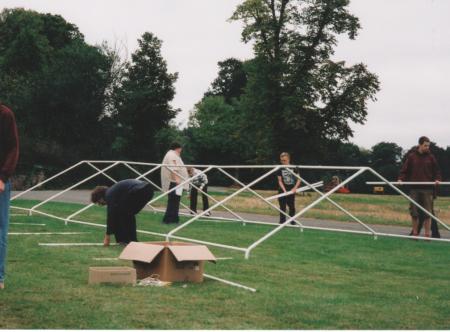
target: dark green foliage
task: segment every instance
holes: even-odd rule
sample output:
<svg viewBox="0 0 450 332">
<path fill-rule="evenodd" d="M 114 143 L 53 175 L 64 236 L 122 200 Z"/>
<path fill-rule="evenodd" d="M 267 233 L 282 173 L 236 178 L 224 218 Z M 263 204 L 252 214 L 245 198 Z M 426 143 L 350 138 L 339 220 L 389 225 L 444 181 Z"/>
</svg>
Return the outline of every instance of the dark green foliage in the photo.
<svg viewBox="0 0 450 332">
<path fill-rule="evenodd" d="M 177 73 L 171 74 L 167 72 L 167 65 L 161 54 L 161 41 L 151 33 L 145 32 L 139 41 L 139 49 L 132 56 L 132 61 L 128 66 L 124 77 L 123 84 L 118 94 L 119 103 L 117 119 L 120 125 L 119 138 L 123 141 L 119 144 L 116 140 L 118 152 L 130 159 L 139 160 L 156 161 L 157 157 L 161 155 L 161 151 L 157 151 L 155 143 L 155 136 L 160 129 L 168 127 L 170 122 L 179 110 L 173 109 L 169 104 L 175 94 L 174 84 L 177 78 Z"/>
<path fill-rule="evenodd" d="M 207 95 L 221 95 L 227 103 L 238 109 L 243 121 L 234 124 L 236 131 L 253 138 L 245 141 L 247 145 L 251 144 L 250 154 L 241 159 L 244 162 L 263 163 L 274 162 L 281 151 L 287 151 L 304 161 L 323 162 L 328 152 L 327 148 L 332 141 L 345 141 L 353 135 L 350 123 L 364 123 L 367 115 L 367 102 L 374 98 L 379 86 L 377 75 L 369 72 L 364 64 L 346 66 L 344 62 L 331 61 L 339 34 L 347 34 L 349 38 L 354 39 L 360 26 L 357 18 L 348 12 L 348 0 L 325 1 L 282 0 L 247 0 L 238 6 L 231 19 L 244 22 L 242 36 L 243 42 L 253 42 L 256 57 L 242 65 L 233 58 L 220 63 L 219 75 Z M 237 91 L 231 95 L 236 99 L 234 103 L 230 101 L 230 91 Z M 245 88 L 241 87 L 245 81 Z"/>
<path fill-rule="evenodd" d="M 98 138 L 102 137 L 104 126 L 99 120 L 103 116 L 105 100 L 105 91 L 110 83 L 110 73 L 111 60 L 100 48 L 91 46 L 85 43 L 83 36 L 74 25 L 66 22 L 62 17 L 48 14 L 42 14 L 21 9 L 4 9 L 0 16 L 0 89 L 3 100 L 16 114 L 21 143 L 21 155 L 19 170 L 27 171 L 35 164 L 41 164 L 47 168 L 64 166 L 81 159 L 98 158 L 101 144 L 109 143 L 91 139 L 95 132 Z"/>
</svg>

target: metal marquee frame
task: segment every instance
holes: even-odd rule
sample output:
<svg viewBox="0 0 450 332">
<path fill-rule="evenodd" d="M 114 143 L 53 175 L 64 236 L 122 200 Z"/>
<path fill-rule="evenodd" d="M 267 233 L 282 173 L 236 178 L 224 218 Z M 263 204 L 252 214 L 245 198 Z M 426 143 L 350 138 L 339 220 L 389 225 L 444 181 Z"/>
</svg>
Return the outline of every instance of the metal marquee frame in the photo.
<svg viewBox="0 0 450 332">
<path fill-rule="evenodd" d="M 379 236 L 406 238 L 411 238 L 411 236 L 378 232 L 372 228 L 336 202 L 331 199 L 331 195 L 364 173 L 370 173 L 382 182 L 378 182 L 390 187 L 396 192 L 415 205 L 427 215 L 438 222 L 446 229 L 450 231 L 450 227 L 437 217 L 427 211 L 402 191 L 375 171 L 369 167 L 321 166 L 295 165 L 185 165 L 185 167 L 195 167 L 202 169 L 200 173 L 205 174 L 215 169 L 242 187 L 219 201 L 201 189 L 194 186 L 199 192 L 204 194 L 215 203 L 212 206 L 198 214 L 179 213 L 191 217 L 186 222 L 176 227 L 166 234 L 137 229 L 138 233 L 146 234 L 163 237 L 168 241 L 172 239 L 182 240 L 244 252 L 245 258 L 249 258 L 251 251 L 263 242 L 286 227 L 297 227 L 302 231 L 306 229 L 372 235 L 375 239 Z M 147 177 L 162 167 L 166 167 L 173 172 L 169 167 L 174 165 L 126 161 L 113 161 L 85 160 L 77 163 L 26 190 L 19 193 L 10 199 L 13 201 L 74 169 L 83 165 L 89 165 L 95 172 L 91 175 L 29 208 L 25 208 L 11 205 L 11 208 L 26 211 L 31 215 L 35 213 L 63 221 L 67 224 L 74 223 L 98 227 L 106 227 L 105 225 L 74 219 L 78 215 L 95 204 L 88 204 L 77 211 L 66 217 L 60 217 L 37 209 L 67 192 L 100 175 L 104 176 L 116 184 L 118 181 L 106 173 L 112 169 L 121 165 L 127 168 L 137 175 L 136 179 L 140 179 L 152 184 L 155 189 L 162 190 L 159 186 Z M 247 247 L 239 247 L 218 243 L 208 242 L 179 236 L 175 234 L 201 218 L 218 221 L 223 220 L 245 224 L 260 224 L 274 227 L 273 229 Z M 319 196 L 292 217 L 280 210 L 278 206 L 271 202 L 274 196 L 264 197 L 251 188 L 281 168 L 286 168 L 305 185 L 300 191 L 312 190 Z M 329 202 L 356 222 L 366 230 L 353 230 L 324 227 L 304 226 L 299 219 L 309 210 L 324 200 Z M 285 223 L 278 224 L 246 219 L 224 204 L 245 191 L 249 192 L 275 210 L 285 215 L 287 219 Z M 322 183 L 310 183 L 299 175 L 292 171 L 293 168 L 308 170 L 326 170 L 351 171 L 355 172 L 328 192 L 323 193 L 317 189 Z M 263 169 L 267 171 L 256 179 L 246 184 L 240 181 L 229 172 L 230 169 Z M 182 181 L 175 187 L 153 198 L 147 205 L 155 212 L 161 212 L 165 211 L 151 205 L 166 196 L 170 193 L 190 182 L 191 178 L 185 178 L 178 174 Z M 208 213 L 220 206 L 232 214 L 234 218 L 227 218 L 215 216 L 208 216 Z M 450 239 L 415 237 L 434 241 L 450 242 Z M 150 169 L 143 173 L 135 169 L 144 166 Z M 291 221 L 295 222 L 294 226 L 290 225 Z M 188 206 L 183 205 L 191 213 Z"/>
</svg>

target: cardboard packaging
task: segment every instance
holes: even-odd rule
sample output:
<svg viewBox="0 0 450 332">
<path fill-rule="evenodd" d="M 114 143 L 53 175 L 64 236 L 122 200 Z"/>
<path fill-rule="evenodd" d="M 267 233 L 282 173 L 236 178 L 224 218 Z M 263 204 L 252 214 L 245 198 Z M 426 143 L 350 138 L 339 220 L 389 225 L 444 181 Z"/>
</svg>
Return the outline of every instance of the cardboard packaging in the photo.
<svg viewBox="0 0 450 332">
<path fill-rule="evenodd" d="M 136 271 L 138 280 L 157 274 L 160 280 L 174 282 L 183 282 L 187 281 L 194 282 L 203 282 L 204 261 L 217 262 L 214 256 L 205 245 L 201 245 L 182 242 L 130 242 L 118 258 L 125 260 L 132 260 Z"/>
<path fill-rule="evenodd" d="M 136 269 L 129 267 L 89 267 L 89 284 L 111 283 L 128 284 L 136 284 Z"/>
</svg>

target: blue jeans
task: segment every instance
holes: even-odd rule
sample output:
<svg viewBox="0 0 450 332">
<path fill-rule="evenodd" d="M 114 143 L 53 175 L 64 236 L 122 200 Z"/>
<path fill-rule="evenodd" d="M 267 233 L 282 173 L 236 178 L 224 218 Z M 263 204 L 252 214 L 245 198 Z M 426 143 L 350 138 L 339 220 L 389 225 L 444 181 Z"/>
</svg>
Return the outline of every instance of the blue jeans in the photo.
<svg viewBox="0 0 450 332">
<path fill-rule="evenodd" d="M 7 240 L 9 221 L 10 194 L 11 189 L 9 180 L 5 184 L 5 189 L 0 195 L 0 282 L 3 282 L 5 277 L 5 266 L 7 246 Z"/>
</svg>

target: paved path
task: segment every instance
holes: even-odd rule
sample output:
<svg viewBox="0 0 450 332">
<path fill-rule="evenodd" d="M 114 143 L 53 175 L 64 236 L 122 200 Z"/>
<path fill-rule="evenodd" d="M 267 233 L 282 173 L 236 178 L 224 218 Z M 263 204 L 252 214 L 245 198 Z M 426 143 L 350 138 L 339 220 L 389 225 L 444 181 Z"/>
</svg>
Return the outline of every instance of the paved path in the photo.
<svg viewBox="0 0 450 332">
<path fill-rule="evenodd" d="M 359 231 L 368 231 L 365 227 L 356 222 L 344 222 L 328 220 L 320 220 L 316 219 L 300 218 L 300 222 L 305 226 L 323 228 L 330 228 L 342 230 Z M 90 190 L 71 190 L 59 196 L 52 201 L 86 204 L 90 204 Z M 382 233 L 402 235 L 409 235 L 410 227 L 381 225 L 368 224 L 368 226 L 378 233 Z M 270 223 L 278 223 L 278 217 L 273 216 L 238 212 L 237 214 L 246 220 Z M 58 193 L 60 191 L 32 191 L 19 198 L 25 199 L 44 200 Z M 213 211 L 214 216 L 222 218 L 232 218 L 236 219 L 237 218 L 230 213 L 221 211 Z M 439 227 L 442 238 L 450 239 L 450 232 L 441 226 Z M 182 208 L 180 211 L 187 213 L 188 211 Z M 13 192 L 12 197 L 16 195 L 19 192 Z M 149 207 L 147 210 L 151 210 Z"/>
</svg>

